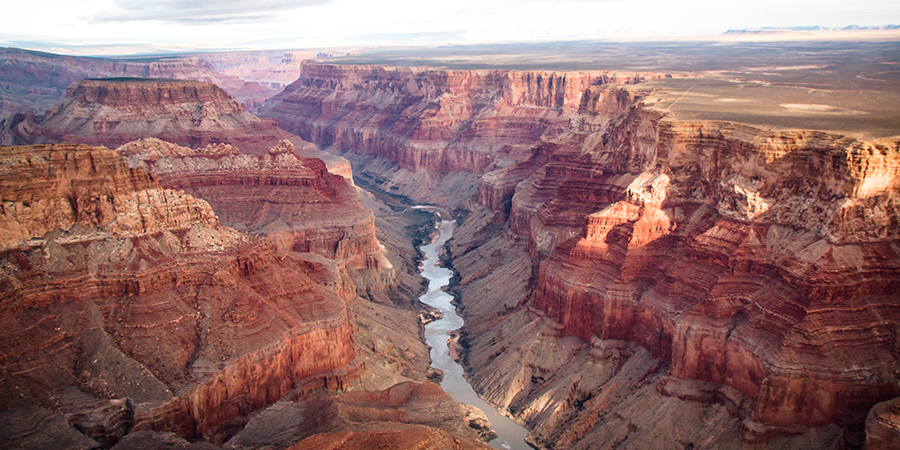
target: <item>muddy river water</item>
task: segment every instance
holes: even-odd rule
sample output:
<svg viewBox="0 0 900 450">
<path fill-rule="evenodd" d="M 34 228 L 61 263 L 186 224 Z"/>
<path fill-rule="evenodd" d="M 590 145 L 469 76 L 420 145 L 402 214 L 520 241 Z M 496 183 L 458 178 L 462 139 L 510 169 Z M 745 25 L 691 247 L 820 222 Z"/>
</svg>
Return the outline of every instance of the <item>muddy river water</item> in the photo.
<svg viewBox="0 0 900 450">
<path fill-rule="evenodd" d="M 441 289 L 449 284 L 453 272 L 449 269 L 437 266 L 440 250 L 452 235 L 455 225 L 454 221 L 442 220 L 439 226 L 440 235 L 437 240 L 419 248 L 425 254 L 421 274 L 428 282 L 428 291 L 420 297 L 420 301 L 443 312 L 443 319 L 428 324 L 425 328 L 425 337 L 427 344 L 431 346 L 432 367 L 442 371 L 444 375 L 441 387 L 459 402 L 475 406 L 484 412 L 499 437 L 489 442 L 493 447 L 503 449 L 531 449 L 524 441 L 526 430 L 520 425 L 509 418 L 500 414 L 495 408 L 477 396 L 473 388 L 463 376 L 463 368 L 450 357 L 447 339 L 448 333 L 462 327 L 464 321 L 456 312 L 455 307 L 451 302 L 453 297 Z"/>
</svg>

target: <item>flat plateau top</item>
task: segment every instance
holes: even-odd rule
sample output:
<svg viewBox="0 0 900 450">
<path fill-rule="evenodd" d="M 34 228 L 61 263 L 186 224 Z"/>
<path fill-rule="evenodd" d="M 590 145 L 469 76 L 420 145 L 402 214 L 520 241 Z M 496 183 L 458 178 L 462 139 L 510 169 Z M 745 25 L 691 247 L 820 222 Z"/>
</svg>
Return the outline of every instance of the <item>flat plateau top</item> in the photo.
<svg viewBox="0 0 900 450">
<path fill-rule="evenodd" d="M 341 64 L 375 64 L 387 66 L 426 67 L 469 70 L 490 69 L 568 71 L 600 70 L 669 73 L 675 78 L 647 82 L 642 86 L 653 89 L 646 101 L 650 106 L 669 111 L 674 119 L 725 120 L 771 129 L 812 129 L 838 133 L 861 139 L 900 136 L 900 47 L 900 35 L 889 34 L 887 39 L 873 39 L 870 34 L 860 34 L 864 39 L 827 39 L 828 35 L 814 34 L 808 39 L 777 40 L 777 35 L 760 40 L 738 40 L 730 39 L 689 41 L 577 42 L 451 46 L 434 48 L 382 49 L 362 50 L 350 56 L 326 59 L 322 62 Z"/>
</svg>

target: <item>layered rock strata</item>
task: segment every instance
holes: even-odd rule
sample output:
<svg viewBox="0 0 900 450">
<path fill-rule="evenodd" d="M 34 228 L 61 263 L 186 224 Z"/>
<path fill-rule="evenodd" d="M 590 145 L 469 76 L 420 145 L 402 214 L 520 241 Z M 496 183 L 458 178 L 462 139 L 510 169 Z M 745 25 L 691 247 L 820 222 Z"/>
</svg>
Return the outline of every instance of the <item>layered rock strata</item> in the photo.
<svg viewBox="0 0 900 450">
<path fill-rule="evenodd" d="M 900 445 L 900 398 L 896 398 L 878 404 L 870 410 L 866 420 L 866 433 L 865 450 L 876 450 L 896 448 Z"/>
<path fill-rule="evenodd" d="M 645 420 L 632 405 L 628 426 L 615 431 L 611 409 L 625 404 L 614 388 L 624 360 L 646 351 L 635 363 L 650 370 L 626 376 L 639 392 L 645 380 L 653 380 L 645 394 L 687 402 L 725 405 L 721 431 L 731 445 L 763 445 L 787 439 L 797 445 L 858 445 L 856 438 L 840 427 L 862 425 L 872 405 L 898 396 L 898 260 L 899 143 L 894 140 L 867 142 L 811 131 L 768 131 L 724 122 L 679 122 L 641 105 L 642 90 L 608 85 L 594 75 L 497 72 L 457 72 L 308 65 L 300 79 L 272 102 L 265 113 L 308 140 L 343 151 L 377 155 L 366 164 L 387 170 L 381 179 L 373 172 L 369 180 L 389 192 L 445 200 L 445 205 L 470 210 L 451 247 L 468 330 L 469 366 L 475 388 L 535 428 L 534 444 L 544 446 L 588 445 L 605 432 L 630 440 Z M 438 187 L 461 172 L 482 174 L 470 200 L 419 192 L 404 184 L 402 178 L 425 179 Z M 533 333 L 546 333 L 552 348 L 565 336 L 576 336 L 598 351 L 574 345 L 565 362 L 541 355 Z M 600 378 L 585 378 L 596 362 L 607 368 Z M 724 443 L 697 436 L 696 444 L 710 447 Z M 547 329 L 525 324 L 545 319 L 555 324 Z M 493 370 L 498 359 L 508 361 L 508 370 Z M 565 405 L 560 416 L 548 418 L 555 405 Z M 605 350 L 626 341 L 630 350 Z M 564 365 L 572 377 L 552 375 Z M 503 293 L 493 292 L 492 283 L 505 283 Z"/>
<path fill-rule="evenodd" d="M 657 383 L 656 392 L 692 401 L 728 405 L 732 414 L 745 422 L 725 421 L 721 433 L 749 444 L 835 446 L 859 441 L 836 426 L 861 425 L 873 404 L 894 397 L 899 387 L 895 329 L 898 325 L 897 254 L 898 143 L 894 141 L 861 142 L 816 132 L 769 132 L 731 124 L 659 121 L 655 112 L 636 110 L 575 157 L 549 153 L 549 163 L 516 187 L 506 233 L 526 240 L 532 260 L 542 261 L 532 276 L 509 249 L 511 236 L 486 239 L 480 230 L 490 230 L 490 211 L 469 216 L 457 235 L 465 239 L 453 247 L 463 303 L 472 314 L 468 331 L 473 384 L 497 405 L 506 406 L 534 428 L 533 442 L 542 446 L 599 445 L 598 437 L 616 430 L 608 408 L 623 408 L 622 398 L 610 403 L 610 381 L 585 383 L 598 362 L 608 374 L 623 370 L 620 349 L 609 353 L 607 339 L 636 342 L 656 358 L 672 362 L 662 373 L 694 383 L 710 383 L 716 393 L 705 396 L 686 384 L 674 391 Z M 574 347 L 565 361 L 543 360 L 534 337 L 521 333 L 545 313 L 554 322 L 551 335 L 573 335 L 592 343 L 593 350 Z M 509 283 L 510 276 L 535 290 L 500 298 L 486 290 L 493 283 Z M 634 410 L 624 415 L 635 427 L 621 436 L 640 442 L 646 418 Z M 494 377 L 496 361 L 504 361 L 513 377 Z M 524 318 L 511 313 L 529 301 L 537 308 Z M 726 442 L 705 440 L 704 446 L 721 447 Z M 677 425 L 680 434 L 690 427 L 688 422 Z M 551 420 L 546 413 L 555 409 L 561 413 Z"/>
<path fill-rule="evenodd" d="M 161 186 L 180 190 L 209 202 L 223 224 L 237 229 L 265 235 L 282 251 L 302 253 L 313 253 L 338 262 L 343 270 L 349 270 L 361 294 L 383 295 L 390 290 L 392 274 L 391 268 L 375 235 L 374 216 L 370 210 L 363 208 L 356 191 L 343 177 L 330 173 L 320 159 L 296 157 L 291 141 L 283 141 L 272 147 L 264 157 L 239 154 L 231 147 L 213 146 L 194 150 L 152 138 L 129 143 L 118 148 L 117 152 L 127 158 L 131 165 L 144 166 L 157 177 Z M 347 289 L 348 299 L 355 297 L 352 287 Z"/>
<path fill-rule="evenodd" d="M 389 69 L 376 66 L 343 66 L 304 64 L 299 79 L 269 101 L 260 114 L 276 119 L 282 127 L 322 147 L 329 146 L 388 158 L 407 170 L 427 169 L 438 172 L 462 171 L 481 173 L 493 164 L 507 164 L 523 151 L 528 151 L 547 132 L 565 125 L 581 104 L 584 91 L 589 86 L 616 82 L 637 83 L 647 75 L 598 72 L 567 73 L 498 71 L 452 71 Z"/>
<path fill-rule="evenodd" d="M 557 246 L 542 264 L 533 303 L 563 325 L 563 332 L 585 338 L 596 337 L 637 341 L 655 355 L 671 360 L 673 377 L 711 381 L 734 387 L 754 400 L 753 419 L 770 425 L 860 424 L 871 406 L 898 393 L 896 339 L 890 330 L 900 324 L 900 302 L 896 296 L 900 257 L 896 249 L 900 219 L 897 208 L 899 155 L 897 142 L 859 142 L 819 133 L 769 132 L 721 123 L 667 123 L 660 125 L 658 144 L 622 153 L 614 135 L 608 150 L 601 148 L 592 158 L 612 160 L 597 167 L 597 184 L 606 184 L 615 176 L 619 191 L 587 217 L 581 234 Z M 624 167 L 634 164 L 643 171 L 600 174 L 617 156 Z M 556 199 L 574 196 L 559 182 Z M 548 216 L 561 215 L 567 211 L 548 211 Z"/>
<path fill-rule="evenodd" d="M 0 288 L 4 336 L 0 397 L 5 414 L 33 416 L 29 405 L 67 415 L 73 426 L 107 445 L 125 429 L 169 430 L 190 438 L 217 435 L 251 412 L 275 401 L 290 391 L 303 392 L 315 387 L 339 388 L 358 376 L 360 366 L 351 338 L 352 328 L 347 308 L 333 288 L 337 276 L 320 263 L 282 252 L 266 241 L 221 226 L 208 204 L 185 193 L 161 188 L 145 170 L 130 168 L 114 152 L 101 148 L 72 145 L 2 147 L 2 214 L 0 220 L 4 246 L 0 257 L 3 273 Z M 129 399 L 118 406 L 103 406 L 104 399 Z M 122 419 L 105 420 L 111 414 Z"/>
<path fill-rule="evenodd" d="M 114 148 L 127 142 L 147 137 L 155 137 L 171 142 L 194 148 L 215 144 L 227 144 L 237 147 L 246 153 L 260 155 L 283 139 L 293 139 L 297 147 L 311 147 L 295 136 L 279 128 L 274 121 L 255 117 L 224 91 L 211 83 L 194 81 L 132 78 L 110 79 L 87 79 L 72 85 L 67 91 L 67 97 L 40 117 L 27 114 L 17 115 L 3 122 L 4 129 L 0 134 L 0 144 L 13 145 L 67 142 L 104 146 Z"/>
</svg>

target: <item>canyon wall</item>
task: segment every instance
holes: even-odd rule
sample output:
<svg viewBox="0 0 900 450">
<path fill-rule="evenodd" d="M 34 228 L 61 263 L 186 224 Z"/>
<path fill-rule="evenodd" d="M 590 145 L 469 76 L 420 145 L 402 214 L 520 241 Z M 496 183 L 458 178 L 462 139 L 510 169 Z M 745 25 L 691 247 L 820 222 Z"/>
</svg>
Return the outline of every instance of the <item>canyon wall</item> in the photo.
<svg viewBox="0 0 900 450">
<path fill-rule="evenodd" d="M 305 65 L 300 79 L 264 107 L 264 113 L 306 139 L 338 151 L 374 155 L 365 163 L 382 168 L 387 175 L 370 179 L 384 189 L 468 210 L 450 248 L 460 278 L 456 289 L 466 317 L 467 367 L 476 390 L 532 427 L 534 444 L 546 447 L 586 446 L 628 437 L 651 446 L 654 438 L 639 429 L 652 424 L 645 415 L 621 428 L 611 414 L 636 414 L 635 404 L 666 404 L 669 411 L 689 411 L 695 403 L 724 405 L 719 441 L 696 430 L 697 445 L 765 445 L 788 437 L 828 445 L 858 441 L 849 430 L 862 424 L 873 405 L 900 396 L 898 261 L 900 143 L 895 140 L 865 142 L 814 131 L 770 131 L 724 122 L 684 122 L 641 104 L 648 92 L 632 84 L 649 75 L 558 74 L 496 71 L 463 72 Z M 453 190 L 446 181 L 466 172 L 479 175 L 476 189 L 465 189 L 471 200 L 404 189 L 400 177 L 444 180 L 434 185 Z M 623 383 L 634 383 L 635 405 L 619 395 Z M 566 357 L 539 354 L 559 345 L 572 346 Z M 566 341 L 572 335 L 589 345 Z"/>
<path fill-rule="evenodd" d="M 338 388 L 357 377 L 361 366 L 351 339 L 352 327 L 346 305 L 332 288 L 336 275 L 320 263 L 278 251 L 271 243 L 221 226 L 208 204 L 182 192 L 161 188 L 145 170 L 130 168 L 114 152 L 103 148 L 67 144 L 1 148 L 2 152 L 2 258 L 3 357 L 0 393 L 4 415 L 31 417 L 35 405 L 70 418 L 59 426 L 49 420 L 44 435 L 72 426 L 108 446 L 133 428 L 172 431 L 189 438 L 214 436 L 237 419 L 282 397 L 286 392 L 319 387 Z"/>
<path fill-rule="evenodd" d="M 211 83 L 192 81 L 123 78 L 119 79 L 87 79 L 70 86 L 65 99 L 47 111 L 45 115 L 36 117 L 30 114 L 18 115 L 3 122 L 4 128 L 0 133 L 0 143 L 7 145 L 35 144 L 65 142 L 107 146 L 113 148 L 130 141 L 148 137 L 155 137 L 189 147 L 203 147 L 210 144 L 226 143 L 251 154 L 263 154 L 282 139 L 293 139 L 298 147 L 311 147 L 303 141 L 279 128 L 273 121 L 256 118 L 224 91 Z"/>
<path fill-rule="evenodd" d="M 815 132 L 768 132 L 725 123 L 664 123 L 659 126 L 660 142 L 640 153 L 609 152 L 622 142 L 615 136 L 590 156 L 600 161 L 596 185 L 618 187 L 586 217 L 580 234 L 557 245 L 541 265 L 533 304 L 561 323 L 563 332 L 588 340 L 593 336 L 638 342 L 656 356 L 672 361 L 672 377 L 711 381 L 734 387 L 754 400 L 753 419 L 770 425 L 860 424 L 874 403 L 899 395 L 895 328 L 900 322 L 900 304 L 896 295 L 900 256 L 896 249 L 899 218 L 897 207 L 899 155 L 897 142 L 860 142 Z M 599 175 L 610 163 L 635 166 L 641 171 Z M 558 178 L 556 199 L 577 196 Z M 573 210 L 545 210 L 548 216 L 572 214 Z"/>
<path fill-rule="evenodd" d="M 313 56 L 300 52 L 282 52 L 283 56 L 267 55 L 273 52 L 246 52 L 125 58 L 77 57 L 13 48 L 0 48 L 0 64 L 4 68 L 0 75 L 0 120 L 19 113 L 41 114 L 64 98 L 68 86 L 87 78 L 120 78 L 125 77 L 194 80 L 208 82 L 221 87 L 242 104 L 252 106 L 258 104 L 280 91 L 287 84 L 295 79 L 299 66 L 299 59 Z M 278 75 L 262 75 L 258 71 L 266 72 L 277 71 Z M 277 65 L 273 59 L 281 60 Z"/>
<path fill-rule="evenodd" d="M 349 282 L 341 291 L 346 291 L 346 300 L 355 298 L 357 291 L 361 296 L 384 295 L 391 289 L 392 267 L 383 254 L 384 250 L 376 238 L 373 213 L 361 204 L 356 189 L 341 176 L 330 173 L 320 159 L 296 157 L 292 142 L 285 140 L 274 146 L 263 156 L 243 155 L 231 146 L 211 146 L 201 149 L 191 149 L 153 138 L 149 138 L 121 145 L 116 151 L 127 159 L 130 165 L 144 167 L 156 176 L 161 186 L 182 191 L 208 201 L 222 223 L 233 228 L 267 236 L 281 251 L 316 254 L 339 263 L 341 272 L 348 271 L 356 286 Z"/>
<path fill-rule="evenodd" d="M 531 147 L 545 132 L 564 125 L 581 104 L 586 87 L 614 82 L 638 82 L 647 74 L 614 74 L 603 72 L 557 73 L 551 72 L 475 71 L 448 71 L 380 68 L 376 66 L 344 66 L 303 64 L 300 78 L 267 103 L 260 114 L 276 119 L 281 127 L 323 147 L 327 146 L 384 157 L 411 171 L 426 169 L 439 172 L 462 171 L 481 173 L 493 164 L 506 164 Z"/>
</svg>

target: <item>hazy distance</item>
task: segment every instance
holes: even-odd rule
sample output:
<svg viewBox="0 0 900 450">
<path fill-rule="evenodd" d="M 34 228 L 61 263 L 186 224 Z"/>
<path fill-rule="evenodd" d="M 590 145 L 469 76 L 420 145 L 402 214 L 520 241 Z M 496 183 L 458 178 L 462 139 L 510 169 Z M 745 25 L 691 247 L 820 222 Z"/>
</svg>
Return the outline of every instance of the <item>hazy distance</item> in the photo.
<svg viewBox="0 0 900 450">
<path fill-rule="evenodd" d="M 393 0 L 385 3 L 362 0 L 266 0 L 254 2 L 195 0 L 98 0 L 64 1 L 57 0 L 40 2 L 9 2 L 0 21 L 0 45 L 74 55 L 123 55 L 203 51 L 354 46 L 471 44 L 475 43 L 526 42 L 718 35 L 732 29 L 809 26 L 840 28 L 853 25 L 868 26 L 900 23 L 900 3 L 889 0 L 862 0 L 854 2 L 831 0 L 766 0 L 734 2 L 699 0 L 672 2 L 661 0 L 570 0 L 564 1 L 526 0 L 477 0 L 447 1 Z"/>
</svg>

